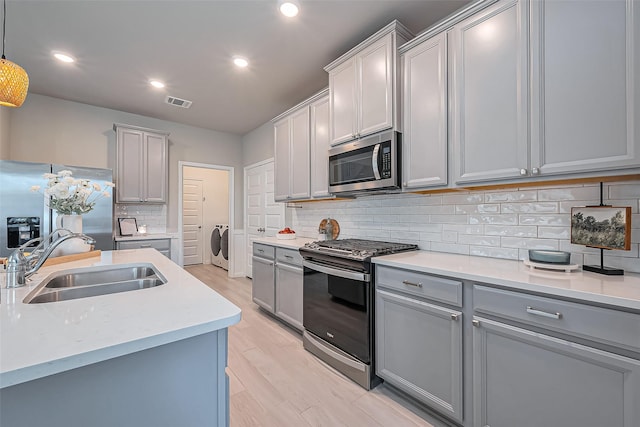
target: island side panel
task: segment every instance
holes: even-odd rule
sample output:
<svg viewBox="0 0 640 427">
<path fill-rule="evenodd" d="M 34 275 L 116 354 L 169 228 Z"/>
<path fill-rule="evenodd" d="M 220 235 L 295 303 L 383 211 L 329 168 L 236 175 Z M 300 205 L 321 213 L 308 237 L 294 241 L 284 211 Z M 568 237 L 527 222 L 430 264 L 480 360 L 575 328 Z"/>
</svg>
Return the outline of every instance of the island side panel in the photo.
<svg viewBox="0 0 640 427">
<path fill-rule="evenodd" d="M 228 382 L 225 371 L 227 360 L 227 328 L 90 365 L 9 387 L 0 390 L 0 426 L 29 427 L 40 425 L 51 427 L 67 427 L 73 425 L 80 425 L 96 427 L 136 427 L 147 425 L 156 427 L 221 426 L 228 425 Z"/>
</svg>

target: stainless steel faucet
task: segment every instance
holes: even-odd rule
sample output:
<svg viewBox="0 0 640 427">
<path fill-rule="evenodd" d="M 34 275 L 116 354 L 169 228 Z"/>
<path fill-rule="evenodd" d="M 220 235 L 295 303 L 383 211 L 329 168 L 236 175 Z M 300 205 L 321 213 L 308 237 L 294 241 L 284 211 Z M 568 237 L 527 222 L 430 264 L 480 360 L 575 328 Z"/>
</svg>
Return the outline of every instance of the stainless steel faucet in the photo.
<svg viewBox="0 0 640 427">
<path fill-rule="evenodd" d="M 38 270 L 50 256 L 54 249 L 58 247 L 61 243 L 74 238 L 78 238 L 83 240 L 89 244 L 95 244 L 95 239 L 84 234 L 78 233 L 74 233 L 65 229 L 57 229 L 44 238 L 37 238 L 27 242 L 15 250 L 9 257 L 7 263 L 7 269 L 6 288 L 12 288 L 24 286 L 27 278 L 38 271 Z M 37 242 L 40 242 L 36 248 L 32 250 L 31 255 L 25 255 L 23 251 Z"/>
</svg>

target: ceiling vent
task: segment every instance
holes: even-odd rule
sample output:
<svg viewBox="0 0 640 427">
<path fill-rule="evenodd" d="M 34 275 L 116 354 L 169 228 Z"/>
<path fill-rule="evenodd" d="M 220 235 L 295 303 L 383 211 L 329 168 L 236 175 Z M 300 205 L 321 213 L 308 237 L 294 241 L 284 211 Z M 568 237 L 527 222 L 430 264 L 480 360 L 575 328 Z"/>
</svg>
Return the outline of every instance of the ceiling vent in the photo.
<svg viewBox="0 0 640 427">
<path fill-rule="evenodd" d="M 170 96 L 168 96 L 165 100 L 166 103 L 175 106 L 183 108 L 188 108 L 192 105 L 192 101 L 190 101 Z"/>
</svg>

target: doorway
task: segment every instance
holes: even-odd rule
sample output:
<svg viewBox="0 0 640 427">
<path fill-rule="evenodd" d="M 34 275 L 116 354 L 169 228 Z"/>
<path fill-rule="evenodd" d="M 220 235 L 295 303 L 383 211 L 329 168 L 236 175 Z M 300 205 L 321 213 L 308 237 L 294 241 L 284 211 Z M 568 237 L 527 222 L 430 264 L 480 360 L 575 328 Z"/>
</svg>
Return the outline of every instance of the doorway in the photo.
<svg viewBox="0 0 640 427">
<path fill-rule="evenodd" d="M 285 208 L 284 203 L 275 203 L 274 198 L 274 160 L 270 159 L 265 161 L 250 165 L 244 168 L 245 209 L 244 222 L 245 220 L 246 238 L 246 269 L 245 275 L 252 278 L 252 255 L 253 241 L 257 238 L 269 236 L 273 237 L 284 225 L 285 219 Z"/>
<path fill-rule="evenodd" d="M 180 185 L 179 190 L 179 217 L 180 257 L 181 265 L 213 264 L 228 270 L 232 270 L 233 260 L 233 240 L 231 236 L 233 228 L 233 167 L 185 162 L 179 162 Z"/>
</svg>

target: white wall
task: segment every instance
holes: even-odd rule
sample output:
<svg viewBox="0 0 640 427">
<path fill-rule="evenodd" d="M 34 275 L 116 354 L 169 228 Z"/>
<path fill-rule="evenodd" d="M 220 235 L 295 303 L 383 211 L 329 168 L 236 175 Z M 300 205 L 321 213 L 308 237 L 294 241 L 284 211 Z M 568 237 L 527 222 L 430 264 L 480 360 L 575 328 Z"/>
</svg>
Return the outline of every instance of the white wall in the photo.
<svg viewBox="0 0 640 427">
<path fill-rule="evenodd" d="M 340 226 L 340 238 L 362 238 L 387 241 L 398 241 L 418 244 L 421 249 L 444 252 L 509 259 L 528 259 L 528 249 L 542 249 L 571 251 L 573 264 L 600 264 L 599 251 L 570 243 L 571 207 L 599 204 L 599 184 L 528 188 L 508 190 L 426 195 L 408 194 L 363 197 L 352 200 L 303 203 L 301 209 L 288 209 L 289 224 L 300 236 L 315 238 L 320 221 L 329 216 L 337 220 Z M 632 207 L 631 251 L 605 251 L 605 265 L 640 273 L 640 181 L 604 184 L 605 204 Z"/>
<path fill-rule="evenodd" d="M 169 197 L 167 209 L 167 229 L 174 232 L 178 227 L 178 161 L 187 161 L 235 167 L 235 223 L 239 229 L 243 225 L 242 190 L 243 153 L 241 136 L 213 131 L 148 117 L 58 99 L 31 93 L 21 108 L 11 112 L 9 159 L 20 161 L 49 162 L 107 168 L 115 168 L 115 133 L 112 127 L 114 122 L 129 124 L 170 132 L 169 141 Z"/>
<path fill-rule="evenodd" d="M 0 106 L 0 159 L 9 159 L 9 143 L 10 121 L 10 111 L 11 111 L 9 107 Z"/>
<path fill-rule="evenodd" d="M 274 132 L 272 122 L 268 122 L 253 130 L 242 137 L 243 155 L 243 166 L 251 165 L 270 158 L 274 157 Z"/>
</svg>

